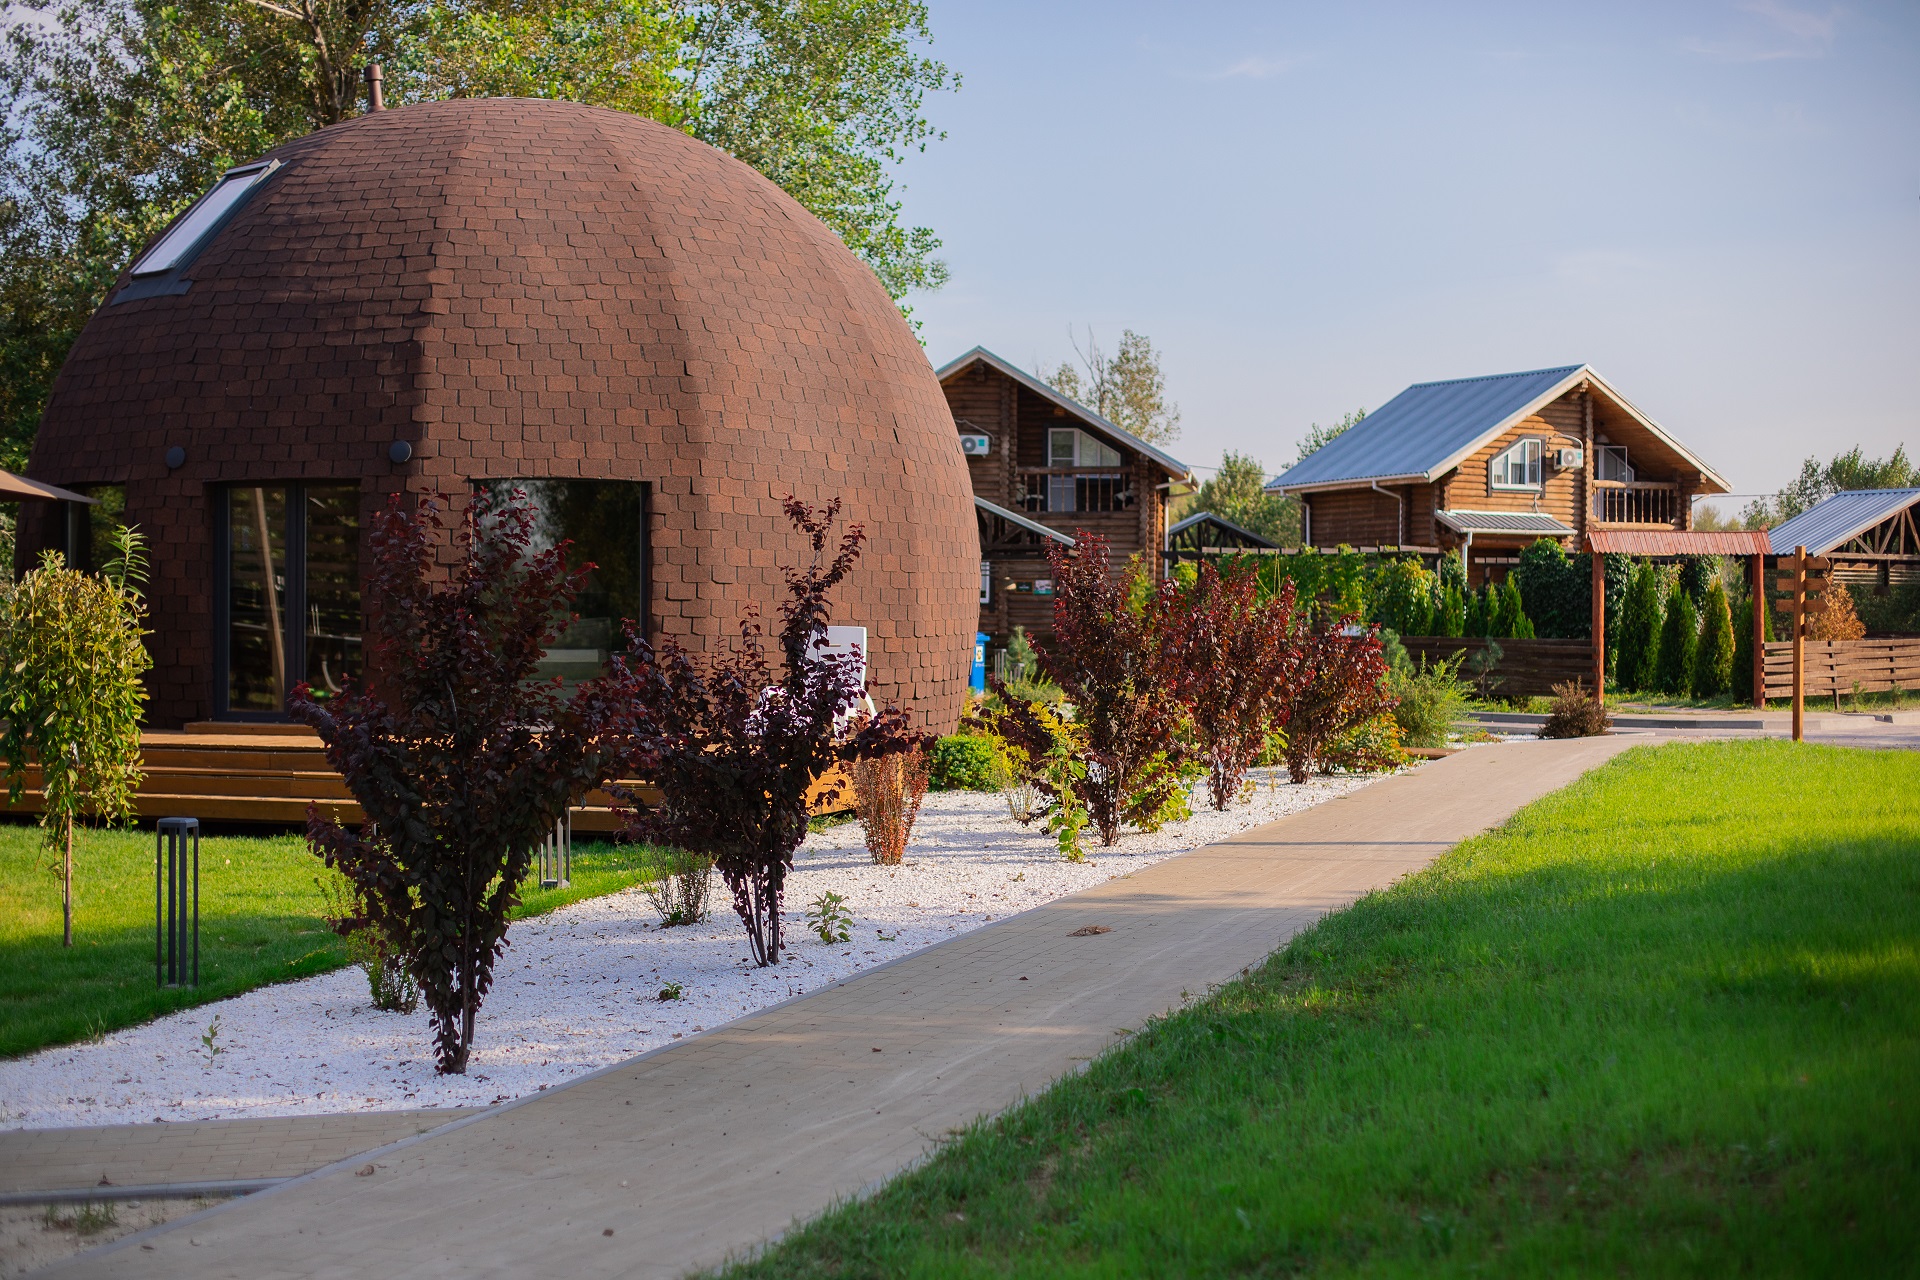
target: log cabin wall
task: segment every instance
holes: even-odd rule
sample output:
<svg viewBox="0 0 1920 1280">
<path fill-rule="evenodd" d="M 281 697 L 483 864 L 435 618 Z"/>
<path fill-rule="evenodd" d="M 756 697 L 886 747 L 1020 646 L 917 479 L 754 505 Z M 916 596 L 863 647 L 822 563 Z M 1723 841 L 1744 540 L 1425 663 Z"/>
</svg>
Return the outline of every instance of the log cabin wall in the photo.
<svg viewBox="0 0 1920 1280">
<path fill-rule="evenodd" d="M 967 459 L 975 495 L 1072 536 L 1084 530 L 1107 539 L 1117 569 L 1137 554 L 1156 579 L 1163 571 L 1164 544 L 1168 521 L 1168 476 L 1162 466 L 1118 440 L 1111 440 L 1081 417 L 1038 394 L 983 361 L 952 374 L 942 384 L 959 433 L 984 433 L 994 438 L 988 457 Z M 1026 510 L 1019 473 L 1048 467 L 1047 431 L 1058 427 L 1078 427 L 1118 448 L 1125 485 L 1134 499 L 1120 510 L 1057 512 Z M 1043 554 L 1032 551 L 981 550 L 991 567 L 990 599 L 980 610 L 980 628 L 1001 644 L 1016 624 L 1038 637 L 1051 632 L 1052 597 L 1032 594 L 1032 583 L 1052 576 Z"/>
<path fill-rule="evenodd" d="M 1585 469 L 1555 470 L 1551 465 L 1551 452 L 1559 447 L 1584 447 L 1584 411 L 1578 391 L 1568 393 L 1514 426 L 1462 462 L 1457 470 L 1442 480 L 1446 495 L 1444 509 L 1538 512 L 1552 516 L 1580 533 L 1584 528 L 1581 479 Z M 1546 451 L 1541 489 L 1494 489 L 1488 473 L 1493 458 L 1528 436 L 1542 440 Z"/>
</svg>

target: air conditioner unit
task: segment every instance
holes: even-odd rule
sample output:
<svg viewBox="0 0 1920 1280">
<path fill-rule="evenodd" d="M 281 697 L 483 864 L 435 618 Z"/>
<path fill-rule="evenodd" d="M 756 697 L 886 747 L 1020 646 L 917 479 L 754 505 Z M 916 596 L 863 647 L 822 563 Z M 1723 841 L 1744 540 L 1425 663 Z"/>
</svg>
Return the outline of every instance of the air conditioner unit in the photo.
<svg viewBox="0 0 1920 1280">
<path fill-rule="evenodd" d="M 961 434 L 959 438 L 962 454 L 968 457 L 985 457 L 989 455 L 991 446 L 991 436 L 984 434 Z"/>
<path fill-rule="evenodd" d="M 1577 448 L 1560 448 L 1555 451 L 1554 458 L 1555 469 L 1564 470 L 1578 469 L 1584 464 L 1584 450 Z"/>
</svg>

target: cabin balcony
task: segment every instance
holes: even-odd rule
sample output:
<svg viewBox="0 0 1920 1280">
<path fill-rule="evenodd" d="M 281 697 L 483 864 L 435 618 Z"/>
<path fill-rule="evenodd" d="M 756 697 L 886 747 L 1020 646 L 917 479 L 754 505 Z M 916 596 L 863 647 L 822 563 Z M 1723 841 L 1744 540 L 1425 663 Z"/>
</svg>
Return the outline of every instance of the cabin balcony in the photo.
<svg viewBox="0 0 1920 1280">
<path fill-rule="evenodd" d="M 1014 484 L 1014 509 L 1030 513 L 1116 512 L 1132 509 L 1136 501 L 1132 478 L 1120 470 L 1057 467 L 1053 468 L 1024 468 L 1016 472 Z"/>
<path fill-rule="evenodd" d="M 1595 525 L 1684 529 L 1688 524 L 1689 500 L 1675 481 L 1614 481 L 1597 479 L 1593 481 L 1588 519 Z"/>
</svg>

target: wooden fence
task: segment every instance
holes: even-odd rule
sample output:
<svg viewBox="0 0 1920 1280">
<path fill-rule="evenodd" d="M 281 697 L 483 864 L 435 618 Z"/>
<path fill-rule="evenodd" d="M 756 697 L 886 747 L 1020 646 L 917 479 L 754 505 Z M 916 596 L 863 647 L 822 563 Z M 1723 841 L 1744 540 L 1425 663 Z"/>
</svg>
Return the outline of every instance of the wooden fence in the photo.
<svg viewBox="0 0 1920 1280">
<path fill-rule="evenodd" d="M 1463 650 L 1467 656 L 1460 669 L 1463 678 L 1472 679 L 1478 659 L 1492 642 L 1501 654 L 1484 680 L 1484 691 L 1487 696 L 1508 698 L 1552 695 L 1554 684 L 1582 680 L 1591 688 L 1593 673 L 1592 642 L 1584 639 L 1504 639 L 1489 641 L 1483 638 L 1403 636 L 1400 640 L 1416 663 L 1423 658 L 1429 663 L 1442 661 Z"/>
<path fill-rule="evenodd" d="M 1897 685 L 1904 689 L 1920 689 L 1920 637 L 1805 641 L 1805 691 L 1808 696 L 1851 693 L 1856 687 L 1865 692 L 1887 691 Z M 1764 647 L 1764 678 L 1767 698 L 1792 697 L 1792 641 L 1766 643 Z"/>
</svg>

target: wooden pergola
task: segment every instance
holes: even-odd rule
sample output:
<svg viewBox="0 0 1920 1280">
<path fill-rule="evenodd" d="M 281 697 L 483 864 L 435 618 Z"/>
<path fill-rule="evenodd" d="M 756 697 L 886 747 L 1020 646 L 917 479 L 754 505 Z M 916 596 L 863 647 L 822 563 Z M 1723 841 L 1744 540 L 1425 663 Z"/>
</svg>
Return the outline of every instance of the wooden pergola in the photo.
<svg viewBox="0 0 1920 1280">
<path fill-rule="evenodd" d="M 1623 554 L 1649 560 L 1674 560 L 1704 556 L 1738 557 L 1747 561 L 1749 588 L 1755 601 L 1764 600 L 1765 558 L 1772 553 L 1769 534 L 1762 531 L 1622 530 L 1594 530 L 1586 535 L 1586 549 L 1592 556 L 1592 641 L 1596 699 L 1604 704 L 1606 655 L 1605 582 L 1604 554 Z M 1756 706 L 1764 706 L 1764 609 L 1752 610 L 1753 645 L 1753 696 Z"/>
</svg>

